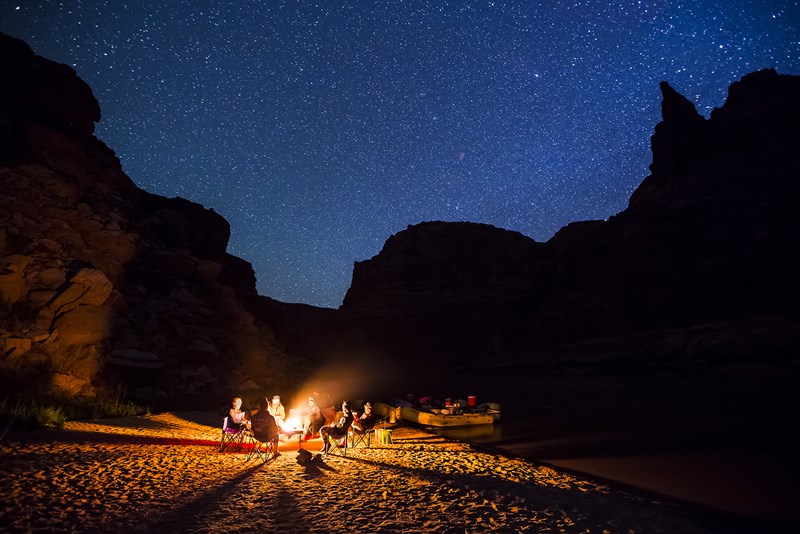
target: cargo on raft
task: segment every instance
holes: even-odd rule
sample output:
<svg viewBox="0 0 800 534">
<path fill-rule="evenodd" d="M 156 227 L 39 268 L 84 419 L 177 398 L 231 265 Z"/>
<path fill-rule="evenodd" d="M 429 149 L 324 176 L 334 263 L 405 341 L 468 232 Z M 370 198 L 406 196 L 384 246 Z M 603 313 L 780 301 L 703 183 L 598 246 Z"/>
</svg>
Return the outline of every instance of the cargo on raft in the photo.
<svg viewBox="0 0 800 534">
<path fill-rule="evenodd" d="M 470 408 L 461 409 L 457 407 L 453 408 L 448 407 L 439 409 L 433 408 L 424 410 L 410 405 L 403 405 L 395 406 L 385 403 L 376 403 L 374 410 L 378 416 L 386 418 L 390 421 L 400 420 L 419 425 L 440 428 L 452 428 L 492 424 L 499 421 L 502 412 L 498 403 L 486 403 Z"/>
</svg>

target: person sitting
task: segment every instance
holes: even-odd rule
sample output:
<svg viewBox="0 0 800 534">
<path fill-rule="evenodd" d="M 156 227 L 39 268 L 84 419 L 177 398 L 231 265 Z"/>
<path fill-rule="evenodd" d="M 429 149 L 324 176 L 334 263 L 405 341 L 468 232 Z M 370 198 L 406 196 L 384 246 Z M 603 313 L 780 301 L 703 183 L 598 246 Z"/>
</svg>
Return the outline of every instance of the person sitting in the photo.
<svg viewBox="0 0 800 534">
<path fill-rule="evenodd" d="M 266 397 L 260 399 L 259 406 L 259 410 L 254 414 L 250 418 L 253 434 L 257 440 L 266 443 L 273 442 L 275 456 L 281 455 L 278 451 L 278 443 L 280 430 L 274 417 L 269 410 L 270 403 Z"/>
<path fill-rule="evenodd" d="M 317 406 L 313 397 L 308 397 L 308 413 L 305 415 L 303 429 L 304 427 L 303 435 L 305 439 L 309 439 L 323 427 L 325 423 L 325 418 L 321 411 L 321 409 Z"/>
<path fill-rule="evenodd" d="M 242 403 L 242 399 L 238 397 L 234 397 L 232 401 L 232 406 L 229 412 L 229 426 L 238 428 L 241 430 L 249 428 L 249 422 L 247 419 L 247 412 L 241 410 Z"/>
<path fill-rule="evenodd" d="M 368 402 L 364 404 L 364 411 L 362 415 L 358 416 L 354 413 L 354 419 L 352 425 L 355 430 L 362 434 L 372 429 L 375 425 L 376 419 L 372 411 L 372 404 Z"/>
<path fill-rule="evenodd" d="M 286 412 L 284 407 L 281 403 L 279 395 L 274 395 L 270 404 L 268 408 L 269 413 L 274 417 L 278 427 L 282 427 L 286 418 Z"/>
<path fill-rule="evenodd" d="M 336 440 L 346 437 L 348 430 L 352 423 L 354 417 L 347 404 L 347 402 L 342 402 L 342 415 L 336 423 L 333 423 L 329 426 L 324 426 L 319 430 L 323 441 L 323 447 L 322 451 L 326 454 L 329 452 L 330 446 L 328 439 L 328 437 L 334 438 Z"/>
</svg>

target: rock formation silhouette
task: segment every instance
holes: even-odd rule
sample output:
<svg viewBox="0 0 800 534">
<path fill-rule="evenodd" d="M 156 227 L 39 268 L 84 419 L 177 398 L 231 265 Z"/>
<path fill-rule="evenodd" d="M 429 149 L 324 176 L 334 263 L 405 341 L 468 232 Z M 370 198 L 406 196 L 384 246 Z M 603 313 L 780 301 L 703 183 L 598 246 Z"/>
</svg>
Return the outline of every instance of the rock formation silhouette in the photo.
<svg viewBox="0 0 800 534">
<path fill-rule="evenodd" d="M 572 222 L 543 244 L 514 232 L 476 223 L 425 222 L 390 236 L 378 256 L 355 264 L 352 283 L 339 311 L 282 303 L 257 294 L 251 264 L 226 252 L 231 228 L 220 215 L 186 199 L 166 199 L 139 189 L 123 172 L 115 154 L 92 134 L 101 111 L 89 87 L 68 67 L 36 56 L 24 42 L 0 34 L 0 387 L 9 393 L 92 397 L 125 388 L 130 399 L 162 407 L 204 407 L 226 401 L 230 395 L 292 390 L 318 364 L 367 363 L 392 379 L 445 370 L 482 374 L 502 370 L 534 373 L 621 374 L 692 372 L 797 372 L 800 343 L 799 212 L 800 78 L 765 70 L 750 74 L 730 87 L 728 101 L 705 120 L 687 100 L 663 81 L 662 118 L 652 137 L 652 172 L 632 195 L 627 209 L 605 221 Z"/>
<path fill-rule="evenodd" d="M 728 101 L 706 121 L 689 101 L 662 81 L 662 118 L 652 138 L 652 172 L 632 195 L 628 208 L 604 221 L 575 222 L 563 228 L 546 243 L 538 243 L 513 232 L 470 223 L 422 223 L 391 236 L 377 257 L 355 264 L 353 279 L 328 345 L 343 347 L 342 353 L 372 354 L 421 370 L 471 368 L 481 371 L 515 367 L 550 373 L 596 373 L 739 372 L 757 366 L 796 370 L 800 333 L 798 313 L 800 255 L 795 252 L 800 234 L 800 156 L 800 79 L 766 70 L 750 74 L 730 87 Z"/>
</svg>

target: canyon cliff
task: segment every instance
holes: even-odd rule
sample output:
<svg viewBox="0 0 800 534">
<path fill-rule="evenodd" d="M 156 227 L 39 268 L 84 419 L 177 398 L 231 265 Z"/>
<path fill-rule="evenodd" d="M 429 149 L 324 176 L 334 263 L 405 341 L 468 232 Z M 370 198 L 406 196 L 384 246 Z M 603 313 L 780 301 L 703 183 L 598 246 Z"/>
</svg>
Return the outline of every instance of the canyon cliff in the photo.
<svg viewBox="0 0 800 534">
<path fill-rule="evenodd" d="M 607 220 L 571 223 L 543 244 L 518 233 L 472 222 L 424 222 L 391 236 L 377 256 L 355 264 L 351 286 L 338 311 L 284 303 L 257 294 L 251 265 L 227 253 L 230 225 L 214 211 L 182 198 L 169 199 L 140 190 L 123 172 L 116 155 L 93 135 L 101 111 L 89 87 L 68 67 L 36 56 L 25 43 L 0 34 L 0 388 L 15 395 L 80 396 L 112 395 L 122 389 L 133 400 L 158 407 L 207 407 L 226 402 L 230 396 L 290 392 L 321 365 L 360 366 L 377 386 L 379 377 L 410 383 L 422 373 L 464 372 L 476 378 L 494 372 L 541 374 L 797 373 L 800 342 L 798 237 L 800 233 L 800 157 L 800 79 L 767 70 L 752 73 L 730 87 L 727 102 L 707 119 L 667 83 L 662 84 L 662 119 L 652 136 L 652 172 L 632 195 L 628 207 Z"/>
<path fill-rule="evenodd" d="M 379 255 L 355 265 L 352 282 L 334 326 L 327 331 L 326 345 L 341 347 L 341 354 L 366 354 L 392 362 L 403 361 L 404 369 L 475 370 L 521 369 L 539 373 L 617 374 L 695 372 L 797 372 L 800 320 L 798 313 L 800 257 L 796 252 L 800 235 L 800 155 L 800 78 L 765 70 L 748 75 L 730 87 L 727 102 L 707 119 L 698 114 L 694 105 L 663 81 L 662 119 L 652 137 L 652 172 L 631 196 L 628 208 L 604 221 L 575 222 L 563 228 L 544 244 L 512 232 L 480 224 L 432 222 L 411 226 L 388 239 Z"/>
<path fill-rule="evenodd" d="M 116 155 L 92 134 L 101 111 L 89 87 L 68 67 L 36 56 L 24 42 L 0 34 L 0 351 L 1 386 L 6 393 L 55 397 L 114 395 L 123 390 L 128 398 L 150 405 L 206 407 L 229 401 L 230 394 L 264 394 L 292 388 L 307 362 L 287 354 L 269 324 L 253 316 L 243 303 L 255 295 L 255 276 L 250 264 L 225 252 L 230 233 L 229 223 L 213 211 L 181 198 L 167 199 L 139 189 L 123 172 Z"/>
</svg>

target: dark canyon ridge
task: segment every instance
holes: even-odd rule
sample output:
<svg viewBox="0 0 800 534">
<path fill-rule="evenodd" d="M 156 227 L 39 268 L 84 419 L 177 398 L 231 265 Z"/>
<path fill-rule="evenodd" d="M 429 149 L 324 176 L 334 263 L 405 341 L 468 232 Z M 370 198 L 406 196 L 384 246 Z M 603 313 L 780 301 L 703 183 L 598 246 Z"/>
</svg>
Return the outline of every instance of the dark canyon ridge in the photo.
<svg viewBox="0 0 800 534">
<path fill-rule="evenodd" d="M 797 373 L 800 342 L 798 237 L 800 233 L 800 79 L 767 70 L 751 73 L 729 87 L 728 101 L 705 120 L 685 98 L 663 82 L 662 121 L 654 128 L 651 173 L 632 195 L 628 208 L 604 221 L 573 222 L 543 244 L 514 232 L 472 222 L 425 222 L 392 235 L 376 257 L 355 264 L 351 287 L 338 311 L 284 303 L 257 294 L 251 264 L 226 252 L 231 227 L 220 215 L 189 200 L 163 198 L 140 189 L 125 175 L 115 154 L 92 134 L 101 112 L 90 88 L 70 68 L 36 56 L 24 42 L 0 34 L 0 385 L 7 392 L 56 396 L 97 396 L 125 388 L 132 399 L 161 407 L 215 406 L 235 392 L 244 395 L 299 387 L 312 370 L 330 363 L 376 363 L 399 385 L 418 372 L 446 370 L 476 376 L 501 371 L 540 376 L 557 374 L 602 375 Z"/>
</svg>

